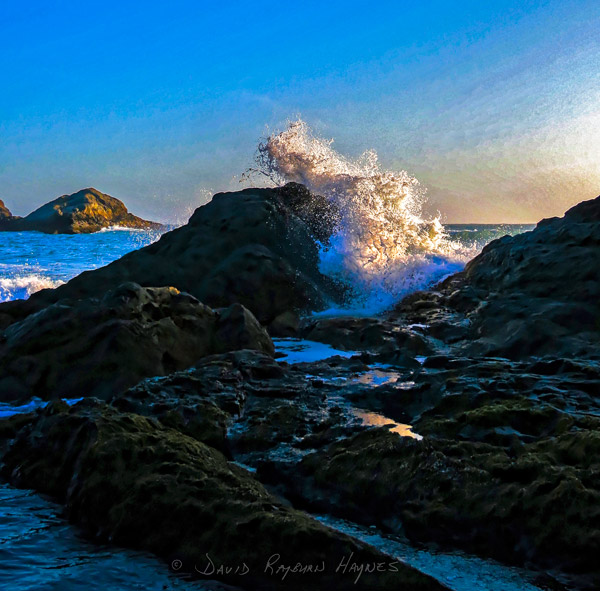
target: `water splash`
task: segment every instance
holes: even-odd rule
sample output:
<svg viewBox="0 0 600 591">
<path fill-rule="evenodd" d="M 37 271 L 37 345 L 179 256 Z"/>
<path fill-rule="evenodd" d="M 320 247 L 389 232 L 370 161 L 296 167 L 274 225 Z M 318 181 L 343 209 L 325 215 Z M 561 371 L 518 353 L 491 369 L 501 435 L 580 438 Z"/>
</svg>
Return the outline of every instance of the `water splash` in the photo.
<svg viewBox="0 0 600 591">
<path fill-rule="evenodd" d="M 54 288 L 64 283 L 62 280 L 55 280 L 47 276 L 35 273 L 30 273 L 12 277 L 0 277 L 0 302 L 10 301 L 16 299 L 26 299 L 32 294 L 43 289 Z"/>
<path fill-rule="evenodd" d="M 321 250 L 321 271 L 352 286 L 352 300 L 348 306 L 357 312 L 376 313 L 389 308 L 407 293 L 430 286 L 447 275 L 460 270 L 472 254 L 448 237 L 439 218 L 426 218 L 422 212 L 426 192 L 416 179 L 404 171 L 387 171 L 382 168 L 375 151 L 369 150 L 357 159 L 346 158 L 333 148 L 333 141 L 318 137 L 303 120 L 290 122 L 284 131 L 270 135 L 258 148 L 256 172 L 264 174 L 277 184 L 291 181 L 305 184 L 312 192 L 327 196 L 340 211 L 340 221 L 334 234 Z"/>
</svg>

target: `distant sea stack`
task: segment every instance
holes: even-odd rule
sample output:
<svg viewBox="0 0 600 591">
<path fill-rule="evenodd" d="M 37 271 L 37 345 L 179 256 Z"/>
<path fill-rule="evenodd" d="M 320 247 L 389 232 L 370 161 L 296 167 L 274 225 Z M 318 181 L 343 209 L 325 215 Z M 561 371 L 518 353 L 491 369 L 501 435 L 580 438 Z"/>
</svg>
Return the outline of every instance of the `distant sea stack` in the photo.
<svg viewBox="0 0 600 591">
<path fill-rule="evenodd" d="M 13 217 L 8 210 L 0 200 L 0 231 L 38 231 L 50 234 L 74 234 L 93 233 L 103 229 L 117 226 L 134 229 L 160 229 L 160 224 L 142 219 L 130 213 L 122 202 L 93 188 L 87 188 L 70 195 L 64 195 L 39 208 L 24 218 Z"/>
<path fill-rule="evenodd" d="M 12 214 L 9 209 L 5 206 L 4 202 L 0 199 L 0 222 L 13 218 Z"/>
</svg>

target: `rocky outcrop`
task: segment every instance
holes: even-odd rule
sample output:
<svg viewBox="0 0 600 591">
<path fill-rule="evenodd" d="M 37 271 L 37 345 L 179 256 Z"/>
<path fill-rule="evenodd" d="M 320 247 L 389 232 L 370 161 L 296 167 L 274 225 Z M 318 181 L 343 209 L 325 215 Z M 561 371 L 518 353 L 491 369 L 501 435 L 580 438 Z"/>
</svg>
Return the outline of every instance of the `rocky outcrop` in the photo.
<svg viewBox="0 0 600 591">
<path fill-rule="evenodd" d="M 542 220 L 533 231 L 513 236 L 506 236 L 487 245 L 480 254 L 468 264 L 463 272 L 448 279 L 433 292 L 412 295 L 400 305 L 394 316 L 408 322 L 422 322 L 430 327 L 429 333 L 450 343 L 458 343 L 470 355 L 492 355 L 515 359 L 548 355 L 588 357 L 597 355 L 600 338 L 600 282 L 597 277 L 600 266 L 600 198 L 579 204 L 567 212 L 564 217 Z"/>
<path fill-rule="evenodd" d="M 563 353 L 582 355 L 593 353 L 600 341 L 600 282 L 597 277 L 600 266 L 600 198 L 581 203 L 567 212 L 564 217 L 544 220 L 531 232 L 495 241 L 486 247 L 465 269 L 465 280 L 472 289 L 486 291 L 485 305 L 480 306 L 473 320 L 481 344 L 490 348 L 490 353 L 506 353 L 514 358 L 530 354 Z"/>
<path fill-rule="evenodd" d="M 162 423 L 215 448 L 230 456 L 230 444 L 228 440 L 228 429 L 246 412 L 248 399 L 267 396 L 272 403 L 273 399 L 267 395 L 277 387 L 292 396 L 303 391 L 305 387 L 303 376 L 283 369 L 270 355 L 254 350 L 241 350 L 205 357 L 191 368 L 181 372 L 176 372 L 164 377 L 147 379 L 126 391 L 115 395 L 108 402 L 121 411 L 154 417 Z"/>
<path fill-rule="evenodd" d="M 421 440 L 400 436 L 385 429 L 375 429 L 334 444 L 321 452 L 310 455 L 288 472 L 277 474 L 276 482 L 287 482 L 287 493 L 294 502 L 303 502 L 314 510 L 330 512 L 367 524 L 374 524 L 421 542 L 436 542 L 445 547 L 457 547 L 512 563 L 534 563 L 540 568 L 562 570 L 587 577 L 587 583 L 593 588 L 600 580 L 596 557 L 600 548 L 597 504 L 600 500 L 598 488 L 592 485 L 598 465 L 596 455 L 600 440 L 594 433 L 569 433 L 551 441 L 526 446 L 517 454 L 486 444 L 435 439 Z M 269 476 L 264 467 L 259 476 Z"/>
<path fill-rule="evenodd" d="M 325 527 L 306 515 L 285 505 L 270 493 L 246 470 L 228 462 L 222 454 L 200 442 L 139 415 L 123 414 L 88 400 L 69 409 L 63 402 L 54 403 L 42 412 L 34 422 L 22 430 L 4 458 L 3 475 L 18 486 L 32 488 L 60 499 L 66 505 L 69 518 L 97 539 L 153 552 L 168 561 L 173 571 L 196 578 L 205 576 L 249 589 L 386 589 L 443 590 L 442 585 L 399 561 L 345 535 Z M 356 567 L 339 570 L 338 565 L 344 559 Z"/>
<path fill-rule="evenodd" d="M 166 234 L 156 243 L 131 253 L 103 268 L 84 273 L 57 289 L 34 294 L 25 304 L 19 303 L 0 307 L 0 311 L 12 317 L 23 317 L 63 298 L 79 298 L 92 297 L 125 281 L 134 281 L 144 286 L 170 285 L 191 294 L 212 307 L 225 307 L 238 302 L 251 311 L 262 324 L 268 325 L 283 314 L 292 311 L 307 311 L 324 307 L 327 300 L 341 297 L 341 288 L 319 272 L 319 249 L 314 236 L 325 238 L 332 225 L 325 223 L 332 215 L 325 200 L 317 200 L 309 206 L 302 205 L 304 199 L 312 199 L 311 195 L 300 185 L 289 185 L 280 189 L 247 189 L 241 192 L 216 194 L 211 202 L 197 209 L 187 225 Z"/>
<path fill-rule="evenodd" d="M 0 226 L 0 230 L 11 231 L 37 231 L 52 234 L 75 234 L 96 232 L 102 229 L 116 226 L 135 229 L 160 229 L 162 225 L 144 220 L 130 213 L 122 202 L 93 188 L 87 188 L 70 195 L 64 195 L 46 204 L 23 218 L 11 218 L 6 220 Z M 2 210 L 0 210 L 0 218 L 2 218 Z"/>
<path fill-rule="evenodd" d="M 101 299 L 63 300 L 11 326 L 3 333 L 0 345 L 0 400 L 17 400 L 36 396 L 44 398 L 92 396 L 106 398 L 134 385 L 144 377 L 164 375 L 191 366 L 203 356 L 226 351 L 249 348 L 273 354 L 273 345 L 266 332 L 249 312 L 238 304 L 224 310 L 213 310 L 190 295 L 171 288 L 143 288 L 133 283 L 125 283 L 104 295 Z"/>
</svg>

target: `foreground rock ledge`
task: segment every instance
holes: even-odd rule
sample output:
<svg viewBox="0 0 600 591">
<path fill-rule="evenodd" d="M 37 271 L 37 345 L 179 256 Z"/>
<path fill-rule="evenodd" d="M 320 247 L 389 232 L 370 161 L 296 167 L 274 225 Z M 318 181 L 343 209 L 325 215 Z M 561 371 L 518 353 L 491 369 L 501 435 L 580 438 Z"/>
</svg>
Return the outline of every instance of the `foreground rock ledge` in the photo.
<svg viewBox="0 0 600 591">
<path fill-rule="evenodd" d="M 237 303 L 223 310 L 213 310 L 190 295 L 171 287 L 157 288 L 143 288 L 134 283 L 125 283 L 106 293 L 101 299 L 63 300 L 6 328 L 0 339 L 0 401 L 25 400 L 35 396 L 45 399 L 67 397 L 95 396 L 104 399 L 138 383 L 142 378 L 163 375 L 188 368 L 204 356 L 238 349 L 254 349 L 272 355 L 274 350 L 270 337 L 250 312 Z"/>
<path fill-rule="evenodd" d="M 88 399 L 72 408 L 61 402 L 51 403 L 32 424 L 22 429 L 4 459 L 3 474 L 14 484 L 57 497 L 65 504 L 69 518 L 84 527 L 91 535 L 121 545 L 150 551 L 169 561 L 175 571 L 201 577 L 204 570 L 210 577 L 251 589 L 386 589 L 441 590 L 445 588 L 436 581 L 364 544 L 324 526 L 302 513 L 283 505 L 245 470 L 229 463 L 221 453 L 193 439 L 138 415 L 122 414 Z M 349 559 L 353 563 L 379 569 L 376 573 L 335 572 L 340 562 Z M 211 571 L 207 555 L 216 567 L 246 564 L 245 574 L 219 575 Z M 279 565 L 325 567 L 321 573 L 285 574 Z"/>
</svg>

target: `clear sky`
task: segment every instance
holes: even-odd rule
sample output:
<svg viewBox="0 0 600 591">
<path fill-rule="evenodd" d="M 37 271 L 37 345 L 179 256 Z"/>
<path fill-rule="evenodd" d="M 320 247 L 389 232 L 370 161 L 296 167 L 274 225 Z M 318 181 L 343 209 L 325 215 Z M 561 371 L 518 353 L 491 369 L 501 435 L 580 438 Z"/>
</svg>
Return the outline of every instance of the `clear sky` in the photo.
<svg viewBox="0 0 600 591">
<path fill-rule="evenodd" d="M 191 1 L 9 1 L 0 4 L 0 196 L 16 214 L 25 214 L 56 196 L 93 186 L 125 201 L 134 213 L 162 221 L 182 220 L 211 193 L 239 187 L 237 177 L 251 164 L 257 141 L 267 129 L 283 128 L 286 119 L 301 115 L 319 134 L 334 138 L 337 150 L 353 156 L 374 147 L 386 168 L 406 169 L 428 188 L 430 212 L 439 210 L 447 222 L 526 222 L 561 213 L 571 204 L 600 194 L 600 8 L 598 0 L 527 1 L 479 0 L 285 2 Z"/>
</svg>

